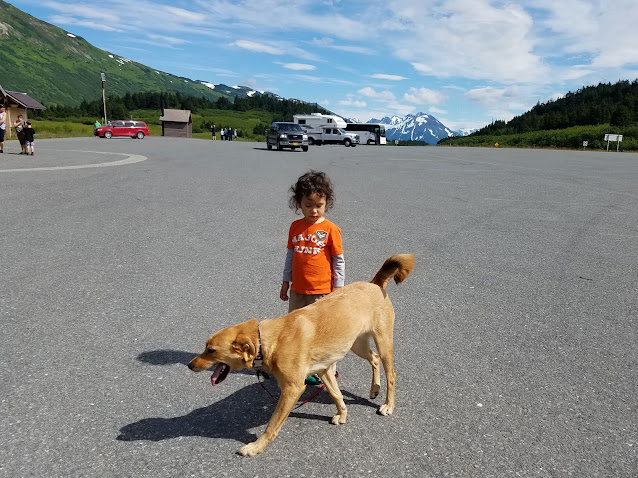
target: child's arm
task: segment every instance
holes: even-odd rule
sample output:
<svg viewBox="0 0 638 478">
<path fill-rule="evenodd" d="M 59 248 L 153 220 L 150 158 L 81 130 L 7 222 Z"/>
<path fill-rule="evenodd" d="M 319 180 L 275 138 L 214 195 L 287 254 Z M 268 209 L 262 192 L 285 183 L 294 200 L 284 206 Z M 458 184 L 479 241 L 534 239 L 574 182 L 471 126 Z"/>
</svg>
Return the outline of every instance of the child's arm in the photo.
<svg viewBox="0 0 638 478">
<path fill-rule="evenodd" d="M 344 286 L 345 280 L 345 262 L 343 254 L 331 256 L 332 274 L 332 284 L 333 288 L 339 288 Z"/>
<path fill-rule="evenodd" d="M 280 299 L 284 301 L 289 301 L 288 292 L 292 278 L 292 271 L 293 253 L 293 249 L 287 249 L 283 274 L 283 278 L 280 293 Z"/>
</svg>

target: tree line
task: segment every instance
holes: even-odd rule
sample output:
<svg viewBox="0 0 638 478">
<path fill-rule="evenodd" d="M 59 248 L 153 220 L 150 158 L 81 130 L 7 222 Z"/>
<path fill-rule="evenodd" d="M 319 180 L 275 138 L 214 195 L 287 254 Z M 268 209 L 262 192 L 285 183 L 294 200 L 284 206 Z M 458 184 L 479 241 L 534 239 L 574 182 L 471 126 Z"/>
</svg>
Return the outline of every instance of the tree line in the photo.
<svg viewBox="0 0 638 478">
<path fill-rule="evenodd" d="M 311 104 L 292 99 L 282 99 L 269 94 L 243 98 L 236 97 L 232 100 L 224 96 L 215 101 L 204 97 L 187 96 L 179 93 L 157 92 L 142 92 L 138 93 L 127 93 L 123 96 L 108 96 L 106 100 L 107 115 L 111 118 L 127 118 L 133 110 L 187 109 L 194 113 L 203 110 L 213 109 L 241 111 L 260 110 L 272 113 L 278 120 L 291 122 L 293 115 L 314 112 L 320 112 L 324 114 L 330 114 L 330 112 L 316 104 Z M 92 101 L 83 100 L 78 106 L 54 105 L 48 106 L 46 110 L 30 112 L 30 116 L 41 119 L 62 120 L 70 118 L 102 118 L 104 107 L 102 97 Z"/>
<path fill-rule="evenodd" d="M 475 132 L 470 136 L 481 136 L 519 134 L 542 130 L 550 130 L 563 129 L 575 126 L 585 126 L 606 124 L 617 127 L 625 127 L 634 125 L 638 120 L 638 79 L 631 82 L 624 80 L 614 84 L 608 83 L 600 83 L 596 86 L 583 87 L 575 92 L 568 92 L 564 97 L 544 103 L 538 103 L 529 111 L 508 121 L 495 121 Z"/>
</svg>

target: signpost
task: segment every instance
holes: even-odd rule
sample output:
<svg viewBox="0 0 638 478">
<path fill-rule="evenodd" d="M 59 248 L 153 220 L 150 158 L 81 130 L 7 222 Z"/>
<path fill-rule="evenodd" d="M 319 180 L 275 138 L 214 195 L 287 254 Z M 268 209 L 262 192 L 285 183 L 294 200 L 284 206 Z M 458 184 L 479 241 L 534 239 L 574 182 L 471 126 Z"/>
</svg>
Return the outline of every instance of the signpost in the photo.
<svg viewBox="0 0 638 478">
<path fill-rule="evenodd" d="M 102 87 L 103 93 L 103 97 L 104 117 L 104 124 L 108 123 L 107 122 L 106 106 L 105 93 L 105 74 L 103 73 L 101 73 Z"/>
<path fill-rule="evenodd" d="M 607 141 L 607 151 L 609 151 L 609 145 L 610 141 L 616 141 L 617 143 L 617 153 L 619 150 L 619 144 L 622 140 L 623 136 L 622 135 L 614 134 L 605 134 L 604 140 Z"/>
</svg>

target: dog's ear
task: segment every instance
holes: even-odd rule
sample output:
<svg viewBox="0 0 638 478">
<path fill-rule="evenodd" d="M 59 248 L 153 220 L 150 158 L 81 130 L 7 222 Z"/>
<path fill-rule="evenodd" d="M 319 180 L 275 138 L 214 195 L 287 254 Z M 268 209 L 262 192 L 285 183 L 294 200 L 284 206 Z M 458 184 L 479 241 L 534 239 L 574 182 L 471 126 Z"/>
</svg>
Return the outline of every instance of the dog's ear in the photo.
<svg viewBox="0 0 638 478">
<path fill-rule="evenodd" d="M 251 363 L 254 358 L 256 354 L 256 350 L 255 346 L 247 335 L 240 333 L 236 338 L 232 345 L 234 350 L 238 353 L 241 354 L 244 362 L 247 366 Z"/>
</svg>

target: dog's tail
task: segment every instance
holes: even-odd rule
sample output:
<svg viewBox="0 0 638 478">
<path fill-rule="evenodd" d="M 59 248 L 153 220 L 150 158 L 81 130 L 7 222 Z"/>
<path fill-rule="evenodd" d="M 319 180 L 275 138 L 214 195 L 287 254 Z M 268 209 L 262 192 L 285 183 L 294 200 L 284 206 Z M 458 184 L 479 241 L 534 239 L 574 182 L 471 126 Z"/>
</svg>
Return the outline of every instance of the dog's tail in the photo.
<svg viewBox="0 0 638 478">
<path fill-rule="evenodd" d="M 398 284 L 405 280 L 412 270 L 413 269 L 415 259 L 413 254 L 395 254 L 385 261 L 383 265 L 371 281 L 373 283 L 385 290 L 386 287 L 389 280 L 394 277 L 396 284 Z"/>
</svg>

